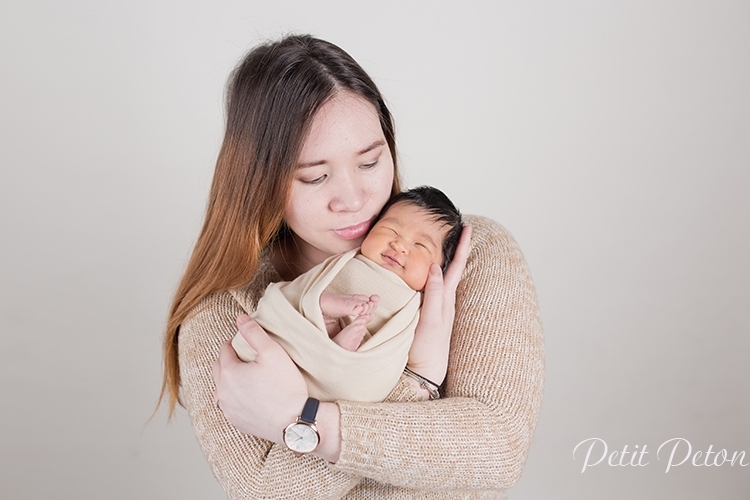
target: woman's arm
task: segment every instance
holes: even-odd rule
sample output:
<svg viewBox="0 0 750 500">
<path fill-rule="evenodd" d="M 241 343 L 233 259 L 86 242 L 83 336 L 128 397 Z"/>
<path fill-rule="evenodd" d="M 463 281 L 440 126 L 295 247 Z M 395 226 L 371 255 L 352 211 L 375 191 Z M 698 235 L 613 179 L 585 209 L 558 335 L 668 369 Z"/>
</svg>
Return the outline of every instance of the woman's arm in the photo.
<svg viewBox="0 0 750 500">
<path fill-rule="evenodd" d="M 334 468 L 352 474 L 369 477 L 378 482 L 418 489 L 496 489 L 509 487 L 520 477 L 540 408 L 544 370 L 542 330 L 534 288 L 522 254 L 512 237 L 498 224 L 483 218 L 467 218 L 473 227 L 472 250 L 457 294 L 456 313 L 443 399 L 420 403 L 357 403 L 339 402 L 341 417 L 341 455 Z"/>
<path fill-rule="evenodd" d="M 212 365 L 219 356 L 220 349 L 231 349 L 226 343 L 237 331 L 236 318 L 246 312 L 228 292 L 208 297 L 197 310 L 181 327 L 179 337 L 179 355 L 183 399 L 202 450 L 215 476 L 231 499 L 264 498 L 340 498 L 360 481 L 356 475 L 334 470 L 326 460 L 310 455 L 297 457 L 282 445 L 240 432 L 228 422 L 214 401 L 214 383 L 212 379 Z M 284 426 L 278 428 L 279 440 Z M 262 400 L 249 403 L 262 404 Z M 234 398 L 227 398 L 227 405 Z"/>
<path fill-rule="evenodd" d="M 243 314 L 237 318 L 238 333 L 257 355 L 251 362 L 242 362 L 233 348 L 234 342 L 222 344 L 219 359 L 214 362 L 212 375 L 216 388 L 213 398 L 227 420 L 243 433 L 261 438 L 274 443 L 284 445 L 280 430 L 296 420 L 309 395 L 306 383 L 299 370 L 282 347 L 269 336 L 250 316 Z M 320 402 L 316 416 L 316 426 L 321 440 L 312 454 L 333 463 L 338 459 L 340 448 L 339 412 L 336 403 Z"/>
<path fill-rule="evenodd" d="M 213 375 L 218 371 L 228 378 L 220 385 L 226 390 L 238 392 L 256 380 L 265 380 L 269 386 L 260 390 L 275 389 L 274 383 L 282 376 L 277 360 L 271 360 L 272 374 L 255 373 L 254 380 L 245 380 L 246 370 L 254 368 L 248 363 L 240 363 L 226 341 L 238 333 L 237 317 L 252 311 L 268 282 L 279 278 L 269 265 L 264 267 L 255 281 L 243 291 L 215 294 L 204 300 L 181 326 L 179 337 L 179 358 L 182 386 L 182 397 L 201 448 L 215 476 L 230 498 L 341 498 L 362 479 L 358 476 L 334 470 L 326 460 L 313 456 L 296 457 L 279 442 L 286 422 L 276 425 L 278 431 L 259 429 L 260 433 L 272 434 L 267 440 L 240 431 L 229 422 L 222 411 L 217 408 Z M 419 401 L 422 397 L 410 379 L 402 376 L 385 401 Z M 238 413 L 242 404 L 254 405 L 262 399 L 271 400 L 277 397 L 247 397 L 224 393 L 218 396 L 222 410 Z M 335 403 L 323 403 L 318 417 L 321 434 L 325 433 L 325 427 L 334 428 L 339 432 L 339 411 Z M 335 455 L 339 456 L 340 434 L 336 438 Z M 299 409 L 294 410 L 295 418 L 301 408 L 304 398 L 300 398 Z M 264 347 L 256 345 L 262 355 L 267 352 Z M 331 407 L 336 410 L 327 414 L 323 411 Z M 246 322 L 239 330 L 249 330 Z M 216 366 L 221 354 L 223 363 Z"/>
</svg>

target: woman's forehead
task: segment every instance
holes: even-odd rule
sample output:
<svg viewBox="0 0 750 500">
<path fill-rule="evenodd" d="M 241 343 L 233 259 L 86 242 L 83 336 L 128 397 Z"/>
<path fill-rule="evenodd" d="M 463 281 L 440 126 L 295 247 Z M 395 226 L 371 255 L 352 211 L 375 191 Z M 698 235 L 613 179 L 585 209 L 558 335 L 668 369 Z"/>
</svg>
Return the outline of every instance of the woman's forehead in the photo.
<svg viewBox="0 0 750 500">
<path fill-rule="evenodd" d="M 370 102 L 359 96 L 350 92 L 340 92 L 324 104 L 314 117 L 306 139 L 303 145 L 298 164 L 303 166 L 324 164 L 342 155 L 354 157 L 360 156 L 376 148 L 386 145 L 385 139 L 380 122 L 379 116 L 375 108 Z"/>
</svg>

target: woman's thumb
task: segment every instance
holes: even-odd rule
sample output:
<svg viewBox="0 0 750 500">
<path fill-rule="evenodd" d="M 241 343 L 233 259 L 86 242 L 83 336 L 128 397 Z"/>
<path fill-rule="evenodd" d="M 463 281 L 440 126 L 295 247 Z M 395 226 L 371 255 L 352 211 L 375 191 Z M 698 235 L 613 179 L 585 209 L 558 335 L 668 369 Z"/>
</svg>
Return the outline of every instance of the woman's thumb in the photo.
<svg viewBox="0 0 750 500">
<path fill-rule="evenodd" d="M 242 314 L 238 316 L 236 323 L 239 331 L 232 341 L 232 345 L 237 353 L 239 358 L 246 362 L 253 361 L 257 358 L 258 352 L 262 352 L 266 343 L 271 341 L 265 331 L 251 318 L 247 314 Z"/>
<path fill-rule="evenodd" d="M 435 264 L 432 264 L 426 281 L 424 293 L 424 298 L 422 306 L 423 314 L 440 314 L 442 307 L 443 276 L 439 266 Z"/>
</svg>

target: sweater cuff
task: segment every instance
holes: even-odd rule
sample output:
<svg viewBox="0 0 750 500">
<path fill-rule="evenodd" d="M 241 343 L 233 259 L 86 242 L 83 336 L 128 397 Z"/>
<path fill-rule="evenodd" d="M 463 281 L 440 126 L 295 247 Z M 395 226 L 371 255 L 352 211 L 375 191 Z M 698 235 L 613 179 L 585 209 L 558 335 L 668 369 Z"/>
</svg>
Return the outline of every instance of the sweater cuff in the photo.
<svg viewBox="0 0 750 500">
<path fill-rule="evenodd" d="M 340 410 L 341 448 L 339 460 L 331 466 L 339 470 L 347 470 L 359 475 L 368 475 L 364 472 L 370 468 L 374 469 L 383 458 L 384 452 L 384 440 L 385 430 L 392 426 L 394 416 L 388 411 L 384 411 L 385 402 L 395 403 L 400 402 L 424 402 L 413 382 L 403 375 L 383 403 L 363 403 L 344 401 L 337 401 Z M 377 411 L 373 411 L 375 406 L 379 407 Z"/>
<path fill-rule="evenodd" d="M 384 401 L 387 402 L 408 402 L 423 401 L 422 395 L 419 391 L 412 379 L 403 374 L 402 373 L 396 385 Z"/>
</svg>

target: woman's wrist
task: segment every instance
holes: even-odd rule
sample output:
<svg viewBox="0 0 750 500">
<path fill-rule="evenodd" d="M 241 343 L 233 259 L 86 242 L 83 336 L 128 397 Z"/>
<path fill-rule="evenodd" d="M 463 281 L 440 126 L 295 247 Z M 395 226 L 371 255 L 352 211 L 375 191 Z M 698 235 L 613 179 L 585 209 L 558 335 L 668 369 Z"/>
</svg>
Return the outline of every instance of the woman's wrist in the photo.
<svg viewBox="0 0 750 500">
<path fill-rule="evenodd" d="M 408 366 L 404 368 L 404 375 L 416 382 L 420 388 L 427 392 L 429 401 L 430 400 L 440 399 L 439 386 L 435 383 L 420 374 L 413 371 Z"/>
<path fill-rule="evenodd" d="M 430 395 L 428 390 L 424 389 L 418 381 L 412 377 L 406 376 L 406 379 L 410 385 L 414 387 L 419 396 L 420 400 L 424 401 L 428 401 L 430 399 Z"/>
<path fill-rule="evenodd" d="M 442 385 L 447 372 L 447 356 L 445 356 L 445 361 L 437 363 L 431 361 L 427 363 L 420 363 L 408 362 L 406 368 L 416 374 L 430 381 L 438 386 Z M 442 358 L 442 356 L 435 356 L 435 358 Z"/>
<path fill-rule="evenodd" d="M 339 407 L 336 403 L 326 402 L 321 402 L 319 407 L 316 421 L 316 425 L 320 438 L 320 442 L 316 450 L 311 453 L 332 463 L 336 463 L 339 458 L 341 450 L 340 413 Z"/>
</svg>

